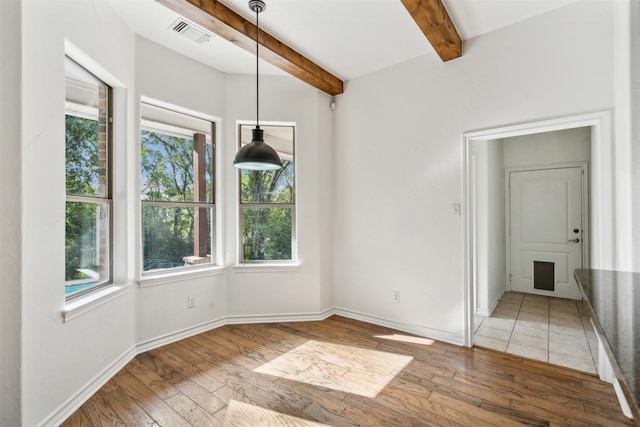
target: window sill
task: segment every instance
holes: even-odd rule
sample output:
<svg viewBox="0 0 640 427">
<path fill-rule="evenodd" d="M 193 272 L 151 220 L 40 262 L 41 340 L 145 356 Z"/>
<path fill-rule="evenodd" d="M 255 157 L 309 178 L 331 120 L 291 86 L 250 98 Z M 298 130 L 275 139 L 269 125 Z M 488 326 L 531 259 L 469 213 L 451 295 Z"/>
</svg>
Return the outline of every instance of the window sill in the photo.
<svg viewBox="0 0 640 427">
<path fill-rule="evenodd" d="M 270 273 L 283 272 L 292 272 L 299 271 L 301 265 L 297 263 L 260 263 L 258 264 L 239 264 L 233 267 L 234 273 L 262 273 L 266 272 Z"/>
<path fill-rule="evenodd" d="M 225 274 L 226 267 L 214 266 L 212 267 L 183 271 L 167 273 L 160 273 L 142 277 L 138 282 L 138 283 L 141 288 L 154 286 L 171 284 L 176 282 L 213 276 Z"/>
<path fill-rule="evenodd" d="M 63 322 L 66 323 L 94 309 L 103 304 L 128 293 L 131 288 L 131 285 L 119 285 L 121 286 L 112 285 L 88 294 L 66 303 L 62 312 Z"/>
</svg>

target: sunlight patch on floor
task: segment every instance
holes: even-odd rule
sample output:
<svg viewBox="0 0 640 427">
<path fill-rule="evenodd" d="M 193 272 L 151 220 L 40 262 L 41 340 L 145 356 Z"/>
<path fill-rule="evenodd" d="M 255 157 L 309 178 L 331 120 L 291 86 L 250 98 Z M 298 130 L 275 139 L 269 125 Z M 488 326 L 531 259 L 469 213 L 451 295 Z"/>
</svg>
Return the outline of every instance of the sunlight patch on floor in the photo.
<svg viewBox="0 0 640 427">
<path fill-rule="evenodd" d="M 435 341 L 431 339 L 404 335 L 394 334 L 392 335 L 379 335 L 374 337 L 376 338 L 387 339 L 396 341 L 426 345 L 432 345 Z"/>
<path fill-rule="evenodd" d="M 314 427 L 321 427 L 326 425 L 296 417 L 269 410 L 261 407 L 241 402 L 234 400 L 230 400 L 226 411 L 225 427 L 245 427 L 268 426 Z"/>
<path fill-rule="evenodd" d="M 406 366 L 412 361 L 412 357 L 392 353 L 370 350 L 312 340 L 253 370 L 256 372 L 297 381 L 308 384 L 360 395 L 367 397 L 374 397 Z"/>
</svg>

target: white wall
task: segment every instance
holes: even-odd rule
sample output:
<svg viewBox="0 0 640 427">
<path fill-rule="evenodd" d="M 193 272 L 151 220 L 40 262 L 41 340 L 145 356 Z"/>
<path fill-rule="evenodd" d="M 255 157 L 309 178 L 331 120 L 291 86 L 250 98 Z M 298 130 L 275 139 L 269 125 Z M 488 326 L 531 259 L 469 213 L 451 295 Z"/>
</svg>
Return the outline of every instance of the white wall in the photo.
<svg viewBox="0 0 640 427">
<path fill-rule="evenodd" d="M 614 13 L 614 64 L 614 100 L 613 131 L 616 143 L 612 155 L 615 169 L 614 186 L 612 193 L 614 234 L 613 239 L 615 257 L 611 268 L 628 271 L 633 267 L 633 223 L 632 219 L 633 203 L 632 161 L 633 157 L 632 141 L 631 104 L 632 95 L 631 88 L 631 48 L 632 20 L 630 15 L 631 7 L 631 0 L 620 0 L 615 2 Z"/>
<path fill-rule="evenodd" d="M 160 345 L 167 340 L 176 340 L 175 334 L 190 332 L 193 327 L 210 327 L 211 323 L 223 318 L 226 313 L 226 279 L 224 270 L 209 272 L 205 274 L 186 274 L 149 286 L 148 280 L 138 291 L 137 308 L 137 343 L 144 348 Z M 176 53 L 142 37 L 136 37 L 136 50 L 135 54 L 136 78 L 135 117 L 139 117 L 139 104 L 140 96 L 153 99 L 206 116 L 217 121 L 217 147 L 226 146 L 223 129 L 227 124 L 220 119 L 224 114 L 225 105 L 224 74 Z M 220 226 L 224 221 L 220 205 L 225 189 L 221 182 L 217 189 L 217 223 L 216 236 L 221 240 L 225 239 Z M 138 243 L 138 254 L 140 246 L 139 209 L 134 208 L 136 229 L 135 235 Z M 219 180 L 224 175 L 219 169 L 225 166 L 218 154 L 216 175 Z M 187 308 L 187 297 L 195 297 L 195 308 Z M 134 160 L 136 183 L 139 176 L 139 165 Z M 139 205 L 139 198 L 137 194 L 132 204 Z M 136 123 L 136 135 L 139 135 L 139 123 Z M 136 263 L 136 275 L 141 267 Z M 135 144 L 137 150 L 139 146 L 137 138 Z"/>
<path fill-rule="evenodd" d="M 587 162 L 591 161 L 591 129 L 587 127 L 541 133 L 504 139 L 504 168 L 514 167 L 547 165 L 556 163 Z"/>
<path fill-rule="evenodd" d="M 504 149 L 500 141 L 488 141 L 488 152 L 487 175 L 488 179 L 487 208 L 487 245 L 488 261 L 487 266 L 488 302 L 492 305 L 488 306 L 493 310 L 505 290 L 505 262 L 506 258 L 504 193 L 504 168 L 503 163 Z"/>
<path fill-rule="evenodd" d="M 640 158 L 640 0 L 631 0 L 630 5 L 630 20 L 631 38 L 630 45 L 631 65 L 630 70 L 631 88 L 631 108 L 629 120 L 631 121 L 631 156 L 632 186 L 631 190 L 632 202 L 632 240 L 633 244 L 632 253 L 632 270 L 636 272 L 640 272 Z"/>
<path fill-rule="evenodd" d="M 505 290 L 505 230 L 503 144 L 502 140 L 491 140 L 475 142 L 473 149 L 476 168 L 475 179 L 476 205 L 475 209 L 477 225 L 476 246 L 476 313 L 487 316 L 491 314 Z"/>
<path fill-rule="evenodd" d="M 314 219 L 318 225 L 319 238 L 316 242 L 320 256 L 319 263 L 320 297 L 320 308 L 325 309 L 334 305 L 333 292 L 333 216 L 334 212 L 333 197 L 334 178 L 333 165 L 335 161 L 334 154 L 334 118 L 335 112 L 330 109 L 330 99 L 319 92 L 317 99 L 318 122 L 317 137 L 314 174 L 317 180 L 316 195 L 320 213 Z"/>
<path fill-rule="evenodd" d="M 467 41 L 463 57 L 444 64 L 434 55 L 428 55 L 348 82 L 345 94 L 341 96 L 336 129 L 334 266 L 335 305 L 349 312 L 386 320 L 397 326 L 449 341 L 461 343 L 463 338 L 463 271 L 462 218 L 451 215 L 450 204 L 462 200 L 462 133 L 469 131 L 608 109 L 612 108 L 612 4 L 608 2 L 579 2 L 547 14 Z M 401 302 L 395 305 L 391 299 L 393 290 L 401 291 Z"/>
<path fill-rule="evenodd" d="M 115 102 L 118 109 L 114 122 L 114 161 L 116 165 L 114 180 L 114 280 L 119 285 L 131 284 L 134 278 L 129 275 L 128 260 L 133 257 L 129 238 L 126 205 L 128 192 L 132 191 L 125 167 L 129 145 L 134 144 L 132 123 L 126 113 L 134 104 L 127 101 L 127 90 L 134 86 L 134 36 L 116 14 L 102 2 L 50 1 L 22 1 L 22 114 L 22 321 L 22 425 L 35 426 L 55 416 L 69 398 L 74 396 L 113 364 L 127 358 L 134 346 L 135 322 L 132 292 L 126 293 L 64 324 L 61 313 L 65 306 L 64 291 L 65 174 L 63 165 L 65 153 L 64 124 L 65 37 L 122 84 L 117 90 Z"/>
<path fill-rule="evenodd" d="M 331 307 L 331 277 L 328 273 L 331 268 L 330 257 L 326 255 L 331 243 L 331 199 L 330 188 L 331 176 L 324 162 L 330 161 L 332 154 L 331 134 L 332 118 L 329 108 L 330 97 L 291 77 L 260 76 L 260 123 L 275 122 L 294 122 L 296 126 L 296 191 L 297 227 L 299 268 L 279 268 L 271 270 L 233 267 L 228 270 L 228 315 L 248 320 L 254 316 L 265 315 L 279 315 L 283 316 L 319 314 Z M 226 263 L 230 266 L 235 266 L 237 254 L 237 171 L 231 167 L 236 149 L 236 121 L 255 121 L 255 76 L 228 75 L 225 81 L 226 97 L 226 123 L 224 137 L 225 142 L 224 163 L 225 167 L 226 237 Z"/>
<path fill-rule="evenodd" d="M 21 389 L 20 380 L 21 332 L 21 291 L 20 286 L 21 264 L 21 208 L 20 185 L 21 181 L 20 112 L 21 99 L 20 95 L 21 47 L 21 17 L 20 3 L 16 1 L 0 1 L 0 80 L 0 177 L 0 272 L 0 350 L 0 425 L 7 426 L 20 425 L 21 409 L 20 397 Z"/>
</svg>

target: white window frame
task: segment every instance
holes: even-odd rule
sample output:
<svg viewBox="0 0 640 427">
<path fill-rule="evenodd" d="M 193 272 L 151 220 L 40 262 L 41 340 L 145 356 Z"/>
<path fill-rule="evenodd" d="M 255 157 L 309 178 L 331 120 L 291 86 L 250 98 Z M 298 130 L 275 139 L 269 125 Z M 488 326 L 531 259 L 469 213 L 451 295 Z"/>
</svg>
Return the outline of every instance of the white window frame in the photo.
<svg viewBox="0 0 640 427">
<path fill-rule="evenodd" d="M 263 129 L 276 126 L 281 127 L 291 127 L 293 135 L 292 150 L 293 172 L 294 176 L 293 203 L 242 203 L 241 175 L 242 171 L 237 170 L 237 195 L 236 199 L 237 207 L 237 263 L 236 267 L 242 268 L 246 267 L 248 271 L 262 271 L 262 267 L 285 267 L 298 266 L 297 233 L 297 192 L 298 186 L 297 177 L 298 171 L 296 154 L 297 128 L 295 122 L 262 122 L 260 126 Z M 287 208 L 291 210 L 291 259 L 275 260 L 244 260 L 243 227 L 242 212 L 244 208 L 275 208 L 278 207 Z M 242 145 L 242 127 L 254 127 L 256 122 L 244 121 L 238 121 L 236 125 L 236 130 L 237 134 L 236 141 L 236 149 L 239 150 Z"/>
<path fill-rule="evenodd" d="M 166 110 L 169 112 L 209 122 L 211 125 L 207 132 L 202 132 L 207 135 L 207 141 L 212 144 L 212 169 L 211 174 L 212 202 L 188 202 L 154 201 L 142 200 L 139 186 L 138 193 L 140 200 L 140 215 L 139 222 L 140 226 L 139 273 L 141 286 L 150 286 L 174 282 L 186 274 L 199 276 L 203 275 L 218 274 L 220 268 L 218 255 L 220 247 L 218 236 L 219 220 L 217 200 L 218 196 L 218 159 L 217 144 L 218 120 L 209 116 L 177 106 L 143 96 L 140 103 L 141 109 L 143 104 Z M 144 219 L 143 210 L 145 206 L 203 208 L 210 209 L 211 213 L 209 232 L 211 251 L 209 262 L 199 264 L 178 266 L 169 268 L 161 268 L 144 271 Z M 178 121 L 171 123 L 165 123 L 147 119 L 141 113 L 139 138 L 144 129 L 153 129 L 162 133 L 188 137 L 192 137 L 196 130 L 183 126 Z M 141 173 L 140 145 L 138 151 L 138 178 Z"/>
<path fill-rule="evenodd" d="M 71 61 L 106 87 L 105 117 L 106 145 L 106 168 L 105 196 L 93 196 L 78 194 L 66 194 L 65 203 L 70 202 L 96 204 L 103 204 L 107 206 L 108 217 L 106 221 L 106 230 L 100 230 L 102 234 L 106 234 L 105 240 L 107 261 L 105 266 L 100 265 L 98 270 L 104 270 L 107 275 L 105 279 L 83 289 L 67 295 L 65 291 L 65 301 L 69 302 L 97 291 L 112 284 L 114 275 L 113 260 L 114 235 L 113 230 L 114 217 L 113 194 L 113 105 L 113 96 L 114 88 L 102 78 L 67 53 L 64 61 Z M 100 112 L 98 108 L 93 108 L 69 101 L 65 82 L 65 120 L 67 115 L 99 120 Z M 65 280 L 65 288 L 70 285 Z M 66 167 L 66 156 L 65 158 L 65 169 Z M 68 77 L 65 71 L 65 77 Z"/>
</svg>

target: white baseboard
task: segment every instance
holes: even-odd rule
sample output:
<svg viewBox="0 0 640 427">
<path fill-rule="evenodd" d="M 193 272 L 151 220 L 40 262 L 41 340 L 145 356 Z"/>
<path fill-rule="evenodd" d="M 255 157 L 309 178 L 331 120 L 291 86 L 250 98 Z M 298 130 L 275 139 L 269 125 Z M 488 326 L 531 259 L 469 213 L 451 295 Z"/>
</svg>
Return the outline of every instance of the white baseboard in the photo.
<svg viewBox="0 0 640 427">
<path fill-rule="evenodd" d="M 492 315 L 500 300 L 503 296 L 505 292 L 505 289 L 502 289 L 500 293 L 498 295 L 491 303 L 489 308 L 488 309 L 484 308 L 476 308 L 475 314 L 483 316 L 488 317 Z"/>
<path fill-rule="evenodd" d="M 333 314 L 333 308 L 316 313 L 279 314 L 275 315 L 241 315 L 227 316 L 177 331 L 155 338 L 144 341 L 138 344 L 136 348 L 138 354 L 202 333 L 229 324 L 266 323 L 303 321 L 316 321 L 323 320 Z"/>
<path fill-rule="evenodd" d="M 384 318 L 370 315 L 342 308 L 334 308 L 333 313 L 345 317 L 395 329 L 428 338 L 453 344 L 463 346 L 464 342 L 463 336 L 440 330 L 415 325 L 407 324 Z"/>
<path fill-rule="evenodd" d="M 491 316 L 492 313 L 493 312 L 486 309 L 477 308 L 475 314 L 478 315 L 482 316 L 487 317 Z"/>
<path fill-rule="evenodd" d="M 186 328 L 148 340 L 146 340 L 136 345 L 136 354 L 139 354 L 186 338 L 226 325 L 225 318 L 220 318 L 215 320 L 210 321 Z"/>
<path fill-rule="evenodd" d="M 599 377 L 602 381 L 607 382 L 612 384 L 623 414 L 627 417 L 633 419 L 633 413 L 630 405 L 619 381 L 616 376 L 614 368 L 603 343 L 604 338 L 598 332 L 600 329 L 595 325 L 593 317 L 590 319 L 591 325 L 596 335 L 598 346 L 598 364 L 597 369 Z"/>
<path fill-rule="evenodd" d="M 58 426 L 70 416 L 79 408 L 106 383 L 132 360 L 136 355 L 136 349 L 132 347 L 108 366 L 82 389 L 64 403 L 39 425 L 43 427 Z"/>
<path fill-rule="evenodd" d="M 619 402 L 622 411 L 624 415 L 628 418 L 633 419 L 634 417 L 630 406 L 619 382 L 617 378 L 614 375 L 613 380 L 613 384 L 614 390 Z"/>
<path fill-rule="evenodd" d="M 334 308 L 330 308 L 323 311 L 315 313 L 309 313 L 269 315 L 239 315 L 227 316 L 225 319 L 225 324 L 238 324 L 261 323 L 295 322 L 310 321 L 321 321 L 331 316 L 334 312 Z"/>
</svg>

